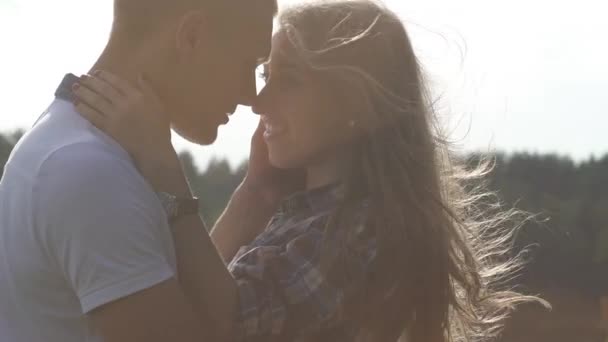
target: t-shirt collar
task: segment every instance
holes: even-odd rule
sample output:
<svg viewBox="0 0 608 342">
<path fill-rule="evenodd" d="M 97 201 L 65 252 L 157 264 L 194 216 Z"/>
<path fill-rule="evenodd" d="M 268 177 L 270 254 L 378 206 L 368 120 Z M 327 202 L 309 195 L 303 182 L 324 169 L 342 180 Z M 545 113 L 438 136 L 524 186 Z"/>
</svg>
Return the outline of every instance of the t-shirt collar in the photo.
<svg viewBox="0 0 608 342">
<path fill-rule="evenodd" d="M 66 74 L 61 82 L 57 88 L 55 92 L 55 98 L 62 99 L 68 101 L 73 102 L 74 97 L 73 99 L 72 86 L 80 81 L 78 77 L 71 73 Z"/>
</svg>

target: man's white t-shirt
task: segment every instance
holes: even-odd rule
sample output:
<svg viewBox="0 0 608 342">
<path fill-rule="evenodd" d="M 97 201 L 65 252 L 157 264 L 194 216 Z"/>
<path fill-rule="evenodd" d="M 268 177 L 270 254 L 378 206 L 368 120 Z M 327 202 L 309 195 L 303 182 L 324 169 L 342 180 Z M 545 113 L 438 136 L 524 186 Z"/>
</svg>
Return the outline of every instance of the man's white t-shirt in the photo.
<svg viewBox="0 0 608 342">
<path fill-rule="evenodd" d="M 71 103 L 57 98 L 38 124 L 26 134 L 15 148 L 6 166 L 0 186 L 0 342 L 65 342 L 102 341 L 91 325 L 86 314 L 103 305 L 158 284 L 175 276 L 176 264 L 173 243 L 166 216 L 154 192 L 137 171 L 127 153 L 114 141 L 91 125 L 76 113 Z"/>
</svg>

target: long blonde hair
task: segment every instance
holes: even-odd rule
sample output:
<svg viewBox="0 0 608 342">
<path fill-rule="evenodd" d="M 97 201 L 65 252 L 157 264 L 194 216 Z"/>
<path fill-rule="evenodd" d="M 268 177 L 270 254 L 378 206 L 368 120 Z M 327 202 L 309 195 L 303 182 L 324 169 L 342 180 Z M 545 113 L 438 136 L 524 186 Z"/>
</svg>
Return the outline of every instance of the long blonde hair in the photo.
<svg viewBox="0 0 608 342">
<path fill-rule="evenodd" d="M 333 95 L 343 102 L 361 133 L 352 145 L 352 156 L 348 173 L 343 175 L 346 195 L 327 226 L 329 232 L 350 219 L 361 200 L 368 199 L 371 205 L 367 228 L 376 235 L 378 247 L 374 276 L 364 295 L 344 305 L 341 311 L 356 328 L 359 341 L 396 341 L 403 337 L 414 342 L 476 341 L 497 335 L 503 321 L 513 310 L 516 304 L 534 299 L 508 290 L 500 290 L 498 285 L 517 271 L 521 264 L 518 258 L 510 256 L 510 240 L 520 221 L 516 210 L 504 211 L 493 194 L 486 191 L 479 181 L 487 175 L 487 165 L 467 171 L 455 161 L 437 122 L 432 102 L 424 85 L 421 69 L 403 24 L 394 13 L 374 2 L 362 0 L 340 0 L 307 3 L 280 10 L 279 29 L 286 33 L 301 60 L 333 86 Z M 322 255 L 328 278 L 338 278 L 347 255 L 336 255 L 334 249 Z"/>
</svg>

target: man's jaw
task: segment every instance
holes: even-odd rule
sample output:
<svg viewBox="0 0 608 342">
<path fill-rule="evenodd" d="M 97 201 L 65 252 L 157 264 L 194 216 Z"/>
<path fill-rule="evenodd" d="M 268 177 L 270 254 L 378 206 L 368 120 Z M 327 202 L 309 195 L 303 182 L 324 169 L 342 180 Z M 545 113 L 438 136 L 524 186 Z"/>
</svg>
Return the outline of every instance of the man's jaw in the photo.
<svg viewBox="0 0 608 342">
<path fill-rule="evenodd" d="M 237 106 L 235 106 L 229 110 L 228 109 L 225 113 L 221 124 L 224 125 L 228 123 L 230 119 L 231 116 L 235 113 Z"/>
<path fill-rule="evenodd" d="M 220 125 L 224 125 L 228 123 L 230 119 L 231 113 L 230 113 L 227 112 L 222 115 L 218 116 L 220 117 L 219 122 L 220 120 Z"/>
</svg>

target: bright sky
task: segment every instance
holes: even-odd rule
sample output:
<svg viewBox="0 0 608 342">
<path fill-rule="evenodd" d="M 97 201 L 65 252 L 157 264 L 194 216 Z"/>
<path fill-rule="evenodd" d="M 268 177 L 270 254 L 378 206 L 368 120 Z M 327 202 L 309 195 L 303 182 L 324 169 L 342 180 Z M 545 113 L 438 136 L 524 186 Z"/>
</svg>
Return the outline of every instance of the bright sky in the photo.
<svg viewBox="0 0 608 342">
<path fill-rule="evenodd" d="M 440 109 L 445 122 L 462 148 L 467 149 L 544 152 L 555 152 L 581 160 L 593 154 L 600 156 L 608 151 L 608 22 L 605 18 L 608 6 L 604 0 L 509 0 L 385 0 L 386 4 L 404 19 L 417 52 L 430 78 L 435 94 L 442 96 Z M 82 73 L 87 71 L 105 44 L 111 22 L 112 0 L 0 0 L 0 89 L 2 109 L 0 116 L 0 132 L 29 127 L 52 100 L 53 91 L 66 72 Z M 217 143 L 211 147 L 194 146 L 176 138 L 178 148 L 191 150 L 202 165 L 213 156 L 226 156 L 233 164 L 247 158 L 249 138 L 258 120 L 247 108 L 240 108 L 227 127 L 222 128 Z"/>
</svg>

